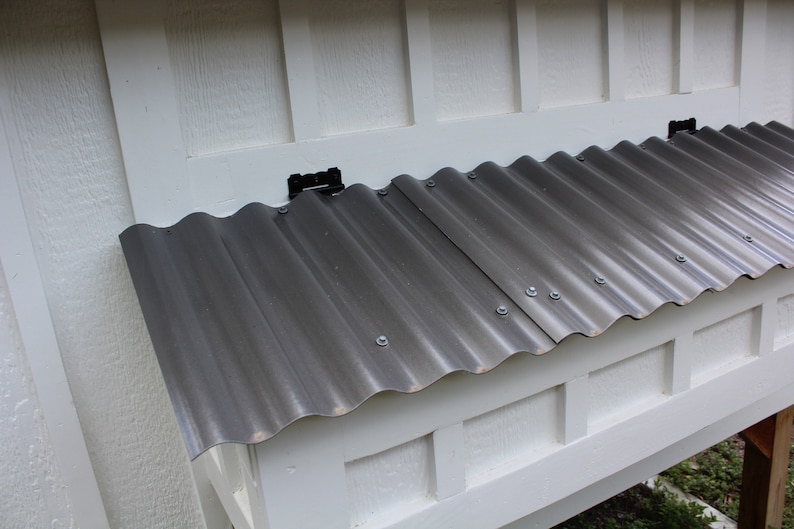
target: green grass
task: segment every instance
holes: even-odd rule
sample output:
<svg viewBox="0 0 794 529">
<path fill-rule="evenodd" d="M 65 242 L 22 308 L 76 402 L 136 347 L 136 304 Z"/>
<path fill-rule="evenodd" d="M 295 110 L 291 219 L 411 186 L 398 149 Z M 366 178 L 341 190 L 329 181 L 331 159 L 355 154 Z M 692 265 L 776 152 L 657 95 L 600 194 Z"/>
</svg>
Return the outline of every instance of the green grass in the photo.
<svg viewBox="0 0 794 529">
<path fill-rule="evenodd" d="M 710 520 L 703 517 L 703 509 L 696 504 L 682 503 L 664 489 L 651 490 L 643 485 L 638 485 L 555 527 L 555 529 L 694 529 L 707 528 Z M 734 436 L 665 471 L 662 475 L 668 482 L 709 504 L 734 520 L 738 518 L 742 473 L 744 444 L 738 437 Z M 794 529 L 794 439 L 791 446 L 792 456 L 789 461 L 786 500 L 782 529 Z"/>
</svg>

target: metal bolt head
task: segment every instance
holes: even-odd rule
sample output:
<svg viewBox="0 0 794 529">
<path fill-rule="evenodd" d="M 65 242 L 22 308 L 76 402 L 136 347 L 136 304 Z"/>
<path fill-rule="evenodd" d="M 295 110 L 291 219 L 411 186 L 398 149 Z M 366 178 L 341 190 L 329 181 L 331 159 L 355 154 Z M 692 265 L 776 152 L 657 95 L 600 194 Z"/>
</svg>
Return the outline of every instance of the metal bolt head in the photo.
<svg viewBox="0 0 794 529">
<path fill-rule="evenodd" d="M 642 144 L 639 144 L 639 146 L 641 149 L 646 150 L 647 148 L 645 144 L 644 143 L 640 143 Z"/>
<path fill-rule="evenodd" d="M 376 342 L 377 345 L 381 347 L 385 347 L 385 346 L 389 345 L 389 341 L 387 337 L 384 335 L 380 335 L 382 336 L 377 337 Z"/>
<path fill-rule="evenodd" d="M 585 158 L 584 156 L 580 154 L 581 155 L 577 155 L 576 158 L 578 161 L 582 162 L 586 159 Z"/>
<path fill-rule="evenodd" d="M 526 295 L 530 297 L 536 297 L 537 295 L 537 289 L 534 287 L 528 287 L 525 291 Z"/>
<path fill-rule="evenodd" d="M 687 260 L 686 256 L 680 254 L 675 257 L 675 258 L 677 262 L 682 263 L 686 262 Z"/>
<path fill-rule="evenodd" d="M 426 186 L 432 188 L 433 186 L 434 188 L 436 184 L 434 180 L 429 180 L 426 182 Z"/>
<path fill-rule="evenodd" d="M 471 171 L 473 172 L 469 172 L 467 175 L 469 179 L 476 179 L 478 175 L 477 176 L 476 172 Z"/>
<path fill-rule="evenodd" d="M 551 291 L 553 292 L 550 292 L 549 297 L 553 300 L 557 300 L 561 299 L 561 294 L 555 291 Z"/>
<path fill-rule="evenodd" d="M 743 236 L 743 240 L 744 240 L 747 242 L 754 242 L 754 237 L 748 234 Z"/>
<path fill-rule="evenodd" d="M 596 276 L 594 279 L 595 283 L 599 285 L 605 285 L 606 283 L 606 281 L 604 277 L 600 276 Z"/>
<path fill-rule="evenodd" d="M 384 188 L 377 190 L 377 194 L 381 196 L 385 196 L 388 195 L 388 190 Z"/>
<path fill-rule="evenodd" d="M 496 308 L 496 313 L 503 316 L 508 314 L 508 309 L 504 306 L 501 305 Z"/>
<path fill-rule="evenodd" d="M 283 206 L 278 208 L 278 213 L 281 214 L 285 214 L 289 211 L 287 207 Z"/>
</svg>

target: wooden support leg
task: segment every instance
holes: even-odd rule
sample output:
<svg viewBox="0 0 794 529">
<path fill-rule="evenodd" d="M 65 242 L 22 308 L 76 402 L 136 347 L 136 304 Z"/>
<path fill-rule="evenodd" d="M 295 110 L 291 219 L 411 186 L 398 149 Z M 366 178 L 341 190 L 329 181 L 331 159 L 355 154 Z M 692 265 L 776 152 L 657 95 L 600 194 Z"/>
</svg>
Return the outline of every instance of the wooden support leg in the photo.
<svg viewBox="0 0 794 529">
<path fill-rule="evenodd" d="M 791 407 L 750 427 L 741 434 L 746 441 L 743 470 L 742 487 L 738 525 L 739 529 L 759 529 L 780 528 L 782 524 L 790 446 L 794 419 L 794 407 Z"/>
</svg>

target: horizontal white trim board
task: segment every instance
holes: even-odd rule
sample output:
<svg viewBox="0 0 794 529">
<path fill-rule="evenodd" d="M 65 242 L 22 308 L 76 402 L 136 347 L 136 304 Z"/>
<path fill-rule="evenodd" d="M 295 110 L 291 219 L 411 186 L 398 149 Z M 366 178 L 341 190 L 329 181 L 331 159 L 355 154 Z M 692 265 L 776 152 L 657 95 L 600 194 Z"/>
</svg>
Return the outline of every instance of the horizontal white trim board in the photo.
<svg viewBox="0 0 794 529">
<path fill-rule="evenodd" d="M 727 124 L 738 124 L 740 89 L 732 87 L 682 95 L 674 95 L 551 109 L 529 113 L 518 113 L 445 122 L 430 121 L 411 126 L 212 154 L 188 159 L 192 209 L 220 216 L 230 215 L 251 201 L 274 205 L 287 201 L 287 177 L 294 173 L 310 173 L 339 166 L 345 183 L 363 183 L 374 188 L 383 187 L 402 172 L 422 179 L 449 165 L 465 172 L 486 161 L 507 165 L 525 154 L 541 160 L 560 150 L 575 153 L 595 144 L 608 148 L 623 140 L 642 142 L 650 136 L 666 136 L 668 121 L 698 116 L 698 125 L 719 128 Z M 164 225 L 174 223 L 187 213 L 173 207 L 168 218 L 149 218 L 143 214 L 136 216 L 137 221 Z"/>
<path fill-rule="evenodd" d="M 534 520 L 554 520 L 552 524 L 601 499 L 604 491 L 637 483 L 697 451 L 794 403 L 794 336 L 786 336 L 793 323 L 777 317 L 781 301 L 794 292 L 793 271 L 775 268 L 757 280 L 743 278 L 721 293 L 705 293 L 686 307 L 666 305 L 644 320 L 622 319 L 598 338 L 571 337 L 546 356 L 516 355 L 486 375 L 454 374 L 413 395 L 389 393 L 376 396 L 348 415 L 332 419 L 316 417 L 301 419 L 275 437 L 252 448 L 242 465 L 250 465 L 251 480 L 245 486 L 252 512 L 261 512 L 266 520 L 252 527 L 408 529 L 419 527 L 467 529 L 497 529 L 524 518 L 527 523 L 513 528 L 536 527 Z M 611 377 L 618 382 L 615 391 L 622 395 L 613 412 L 604 406 L 597 384 L 609 383 Z M 743 347 L 731 347 L 721 359 L 723 329 L 728 329 Z M 215 484 L 221 494 L 241 496 L 239 487 L 229 491 L 230 480 L 215 475 Z M 639 375 L 648 384 L 630 382 Z M 593 489 L 599 483 L 611 484 L 605 489 Z"/>
</svg>

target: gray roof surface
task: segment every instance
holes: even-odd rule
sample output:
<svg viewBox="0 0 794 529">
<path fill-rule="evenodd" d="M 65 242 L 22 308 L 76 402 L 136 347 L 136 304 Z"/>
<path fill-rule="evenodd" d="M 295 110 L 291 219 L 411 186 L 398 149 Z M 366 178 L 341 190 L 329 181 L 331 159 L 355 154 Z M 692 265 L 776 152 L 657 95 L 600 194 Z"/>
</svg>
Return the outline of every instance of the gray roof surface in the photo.
<svg viewBox="0 0 794 529">
<path fill-rule="evenodd" d="M 120 237 L 153 344 L 191 457 L 221 442 L 257 443 L 268 439 L 299 418 L 312 415 L 339 416 L 382 391 L 416 392 L 453 371 L 486 372 L 517 352 L 544 354 L 571 333 L 596 337 L 620 317 L 644 318 L 665 303 L 686 304 L 707 289 L 722 290 L 741 276 L 758 277 L 774 266 L 794 266 L 794 130 L 775 123 L 677 134 L 671 142 L 653 138 L 638 146 L 624 141 L 608 151 L 592 146 L 576 157 L 560 152 L 541 163 L 525 156 L 506 168 L 487 162 L 468 174 L 445 168 L 426 181 L 402 175 L 381 191 L 356 184 L 333 198 L 305 191 L 282 210 L 252 203 L 226 219 L 196 212 L 168 229 L 136 224 Z"/>
</svg>

